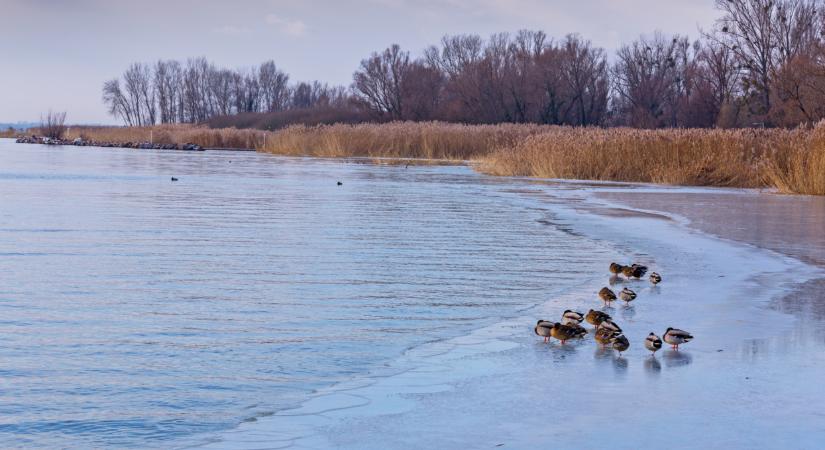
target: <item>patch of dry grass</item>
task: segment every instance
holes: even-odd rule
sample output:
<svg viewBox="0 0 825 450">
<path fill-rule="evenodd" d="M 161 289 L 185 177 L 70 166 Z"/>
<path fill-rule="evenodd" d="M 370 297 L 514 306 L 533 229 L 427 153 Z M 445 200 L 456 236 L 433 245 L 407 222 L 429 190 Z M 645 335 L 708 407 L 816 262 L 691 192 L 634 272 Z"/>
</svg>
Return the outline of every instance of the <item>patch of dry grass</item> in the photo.
<svg viewBox="0 0 825 450">
<path fill-rule="evenodd" d="M 527 176 L 550 178 L 604 180 L 661 183 L 669 184 L 750 187 L 762 186 L 760 175 L 760 160 L 770 147 L 770 142 L 789 132 L 782 130 L 717 130 L 683 129 L 657 130 L 580 128 L 559 127 L 526 139 L 512 147 L 500 149 L 481 160 L 479 170 L 494 175 Z"/>
<path fill-rule="evenodd" d="M 158 125 L 150 127 L 82 127 L 76 126 L 68 128 L 65 138 L 71 140 L 79 137 L 88 140 L 100 142 L 120 143 L 131 142 L 149 142 L 165 144 L 176 144 L 193 143 L 208 148 L 224 148 L 253 149 L 259 147 L 263 141 L 264 132 L 256 130 L 240 130 L 232 128 L 218 129 L 212 129 L 204 126 L 182 125 Z"/>
<path fill-rule="evenodd" d="M 513 146 L 528 136 L 539 133 L 549 127 L 537 125 L 517 125 L 513 124 L 491 125 L 469 125 L 429 122 L 395 122 L 383 124 L 292 126 L 267 134 L 266 141 L 259 151 L 285 155 L 295 155 L 325 157 L 372 157 L 442 159 L 459 161 L 473 159 L 487 154 L 498 148 Z"/>
</svg>

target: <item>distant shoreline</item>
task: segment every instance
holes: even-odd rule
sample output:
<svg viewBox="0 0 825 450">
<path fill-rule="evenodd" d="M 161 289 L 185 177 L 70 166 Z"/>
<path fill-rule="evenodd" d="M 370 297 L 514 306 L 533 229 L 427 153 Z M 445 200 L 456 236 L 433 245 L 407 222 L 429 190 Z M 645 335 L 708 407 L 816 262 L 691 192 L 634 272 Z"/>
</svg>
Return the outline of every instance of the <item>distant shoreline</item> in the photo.
<svg viewBox="0 0 825 450">
<path fill-rule="evenodd" d="M 453 161 L 458 164 L 469 163 L 476 170 L 489 175 L 565 179 L 652 183 L 669 185 L 750 188 L 772 188 L 787 194 L 825 195 L 825 125 L 807 129 L 655 129 L 570 127 L 524 124 L 473 125 L 439 122 L 391 122 L 350 125 L 292 126 L 274 131 L 227 128 L 216 129 L 191 125 L 160 125 L 149 127 L 69 127 L 62 141 L 64 145 L 82 145 L 100 143 L 107 147 L 191 150 L 207 149 L 250 150 L 288 156 L 409 160 L 411 164 L 430 160 Z"/>
</svg>

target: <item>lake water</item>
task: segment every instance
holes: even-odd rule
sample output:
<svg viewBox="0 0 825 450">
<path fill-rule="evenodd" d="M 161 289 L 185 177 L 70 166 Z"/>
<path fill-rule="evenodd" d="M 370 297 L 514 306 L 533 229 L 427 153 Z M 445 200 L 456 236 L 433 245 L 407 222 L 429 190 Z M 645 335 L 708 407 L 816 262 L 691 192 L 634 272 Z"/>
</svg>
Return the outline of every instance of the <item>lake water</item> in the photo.
<svg viewBox="0 0 825 450">
<path fill-rule="evenodd" d="M 203 433 L 219 432 L 301 403 L 315 391 L 378 369 L 413 347 L 459 336 L 519 313 L 602 273 L 606 260 L 616 253 L 609 243 L 579 235 L 519 192 L 528 182 L 490 179 L 463 167 L 378 166 L 350 161 L 283 158 L 253 153 L 210 152 L 198 153 L 20 145 L 0 138 L 0 447 L 169 447 Z"/>
</svg>

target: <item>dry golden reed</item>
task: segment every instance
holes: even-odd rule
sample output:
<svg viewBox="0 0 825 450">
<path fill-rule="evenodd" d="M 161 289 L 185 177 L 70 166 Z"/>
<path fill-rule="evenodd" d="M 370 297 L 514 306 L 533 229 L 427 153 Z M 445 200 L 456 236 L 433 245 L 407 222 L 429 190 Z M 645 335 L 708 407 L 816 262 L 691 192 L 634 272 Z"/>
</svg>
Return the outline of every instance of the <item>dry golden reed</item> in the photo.
<svg viewBox="0 0 825 450">
<path fill-rule="evenodd" d="M 193 143 L 209 148 L 255 149 L 262 144 L 264 132 L 256 130 L 240 130 L 232 128 L 220 129 L 213 129 L 203 126 L 184 125 L 159 125 L 148 127 L 97 127 L 77 126 L 67 128 L 65 139 L 81 138 L 101 142 L 115 143 L 136 142 L 150 142 L 164 144 L 174 144 Z"/>
<path fill-rule="evenodd" d="M 542 132 L 547 126 L 506 124 L 496 125 L 468 125 L 432 122 L 395 122 L 382 124 L 292 126 L 267 134 L 265 144 L 258 150 L 275 154 L 326 157 L 372 157 L 437 159 L 461 161 L 477 158 L 501 147 L 511 147 L 529 136 Z"/>
</svg>

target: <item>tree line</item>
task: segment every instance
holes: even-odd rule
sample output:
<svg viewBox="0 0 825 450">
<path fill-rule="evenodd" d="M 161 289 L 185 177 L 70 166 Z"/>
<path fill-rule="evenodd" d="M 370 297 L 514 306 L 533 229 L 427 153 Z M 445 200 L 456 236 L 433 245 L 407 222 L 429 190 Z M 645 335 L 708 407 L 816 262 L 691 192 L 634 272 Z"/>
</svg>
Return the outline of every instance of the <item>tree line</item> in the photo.
<svg viewBox="0 0 825 450">
<path fill-rule="evenodd" d="M 825 117 L 825 6 L 822 0 L 715 0 L 720 17 L 696 39 L 657 32 L 624 45 L 609 59 L 605 50 L 576 34 L 553 40 L 540 30 L 495 34 L 486 39 L 473 34 L 447 36 L 415 57 L 395 44 L 360 61 L 350 86 L 330 86 L 316 81 L 291 83 L 288 75 L 270 61 L 245 71 L 218 68 L 203 58 L 132 65 L 121 77 L 104 83 L 103 98 L 110 112 L 128 125 L 148 125 L 158 123 L 200 123 L 219 116 L 232 125 L 225 117 L 253 113 L 281 114 L 306 123 L 313 114 L 331 121 L 437 120 L 470 123 L 536 123 L 580 126 L 691 127 L 792 126 L 815 123 Z"/>
</svg>

